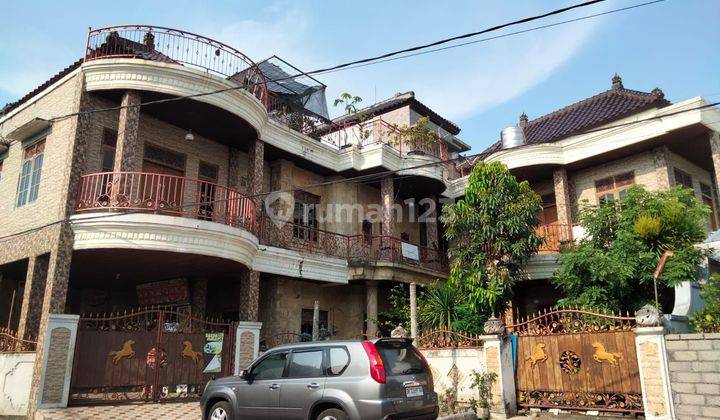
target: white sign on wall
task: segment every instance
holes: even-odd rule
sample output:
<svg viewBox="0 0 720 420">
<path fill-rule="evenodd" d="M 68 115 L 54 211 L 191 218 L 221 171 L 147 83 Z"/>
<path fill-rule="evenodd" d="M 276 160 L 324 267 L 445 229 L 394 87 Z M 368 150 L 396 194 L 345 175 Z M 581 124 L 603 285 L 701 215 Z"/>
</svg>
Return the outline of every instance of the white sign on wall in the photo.
<svg viewBox="0 0 720 420">
<path fill-rule="evenodd" d="M 419 251 L 418 246 L 411 244 L 403 242 L 401 243 L 402 255 L 405 259 L 406 258 L 414 260 L 419 260 Z"/>
</svg>

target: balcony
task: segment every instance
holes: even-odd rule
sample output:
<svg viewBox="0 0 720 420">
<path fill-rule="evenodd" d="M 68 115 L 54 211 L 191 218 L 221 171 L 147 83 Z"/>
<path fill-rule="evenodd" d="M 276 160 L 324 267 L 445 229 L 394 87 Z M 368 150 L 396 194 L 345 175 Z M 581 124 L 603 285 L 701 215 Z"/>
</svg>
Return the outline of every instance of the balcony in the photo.
<svg viewBox="0 0 720 420">
<path fill-rule="evenodd" d="M 107 172 L 82 176 L 79 185 L 76 211 L 79 213 L 100 211 L 146 213 L 205 220 L 241 228 L 254 233 L 256 226 L 255 217 L 256 207 L 253 201 L 234 190 L 208 181 L 154 173 L 130 172 Z"/>
<path fill-rule="evenodd" d="M 542 225 L 538 226 L 535 230 L 536 235 L 543 240 L 543 244 L 538 249 L 538 253 L 541 254 L 555 253 L 559 252 L 564 245 L 573 241 L 573 236 L 572 225 L 562 224 L 554 224 Z"/>
</svg>

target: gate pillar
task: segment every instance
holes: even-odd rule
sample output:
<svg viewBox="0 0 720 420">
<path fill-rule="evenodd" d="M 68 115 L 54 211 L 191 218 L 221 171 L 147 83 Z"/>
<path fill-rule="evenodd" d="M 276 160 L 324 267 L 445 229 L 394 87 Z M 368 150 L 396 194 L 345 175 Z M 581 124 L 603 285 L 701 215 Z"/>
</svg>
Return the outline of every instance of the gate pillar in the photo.
<svg viewBox="0 0 720 420">
<path fill-rule="evenodd" d="M 64 314 L 50 314 L 48 319 L 46 337 L 43 343 L 43 348 L 37 350 L 42 352 L 42 363 L 37 408 L 67 407 L 73 363 L 79 316 Z"/>
<path fill-rule="evenodd" d="M 479 337 L 483 342 L 483 350 L 481 354 L 487 372 L 497 374 L 491 387 L 492 401 L 490 410 L 492 418 L 510 418 L 517 414 L 516 390 L 511 346 L 510 341 L 505 333 L 505 326 L 499 319 L 492 317 L 485 323 L 484 328 L 486 335 Z"/>
<path fill-rule="evenodd" d="M 236 375 L 249 366 L 254 359 L 258 356 L 259 350 L 260 330 L 263 323 L 257 322 L 241 321 L 237 323 L 236 337 L 235 339 L 234 372 Z"/>
<path fill-rule="evenodd" d="M 664 337 L 664 328 L 660 325 L 661 313 L 652 305 L 647 305 L 636 312 L 636 323 L 637 327 L 633 330 L 636 335 L 636 348 L 642 393 L 645 418 L 649 420 L 675 419 L 670 388 L 668 363 Z"/>
</svg>

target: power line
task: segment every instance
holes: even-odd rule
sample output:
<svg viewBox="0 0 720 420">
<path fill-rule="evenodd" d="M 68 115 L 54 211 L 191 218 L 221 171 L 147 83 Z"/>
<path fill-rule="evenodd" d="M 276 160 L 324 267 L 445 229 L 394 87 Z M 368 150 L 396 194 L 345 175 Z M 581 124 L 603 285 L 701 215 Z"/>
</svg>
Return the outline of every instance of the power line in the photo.
<svg viewBox="0 0 720 420">
<path fill-rule="evenodd" d="M 339 71 L 357 65 L 367 66 L 375 61 L 385 59 L 408 52 L 412 52 L 458 40 L 473 37 L 478 35 L 496 31 L 505 28 L 541 19 L 592 5 L 607 0 L 592 0 L 541 14 L 498 25 L 478 31 L 443 39 L 430 43 L 394 51 L 377 56 L 344 63 L 329 67 L 301 73 L 267 81 L 263 83 L 272 83 L 309 75 Z M 84 115 L 100 112 L 116 111 L 124 108 L 137 107 L 171 102 L 223 93 L 228 91 L 245 89 L 262 83 L 249 83 L 241 86 L 236 86 L 205 92 L 150 101 L 143 103 L 81 111 L 50 118 L 49 121 L 53 122 L 75 116 Z M 665 0 L 656 0 L 656 1 L 615 10 L 618 11 L 627 10 L 631 8 L 644 6 Z M 529 29 L 518 33 L 528 32 L 537 29 Z M 598 15 L 611 13 L 616 11 L 609 11 Z M 407 55 L 399 58 L 406 58 L 413 55 Z M 552 26 L 556 26 L 563 23 L 559 23 Z M 505 34 L 509 36 L 514 34 Z"/>
</svg>

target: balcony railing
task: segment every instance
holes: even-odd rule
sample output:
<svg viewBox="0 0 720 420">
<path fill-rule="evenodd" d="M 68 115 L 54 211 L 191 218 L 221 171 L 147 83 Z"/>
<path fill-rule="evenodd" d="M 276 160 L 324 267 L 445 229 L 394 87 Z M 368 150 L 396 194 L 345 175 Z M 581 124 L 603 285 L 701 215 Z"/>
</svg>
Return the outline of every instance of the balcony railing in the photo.
<svg viewBox="0 0 720 420">
<path fill-rule="evenodd" d="M 268 93 L 266 79 L 255 63 L 243 53 L 221 42 L 189 32 L 159 26 L 123 25 L 90 30 L 88 35 L 84 60 L 87 61 L 104 58 L 127 57 L 177 64 L 197 69 L 230 79 L 244 87 L 267 107 Z"/>
<path fill-rule="evenodd" d="M 77 212 L 91 212 L 101 210 L 160 214 L 212 221 L 255 232 L 255 205 L 253 201 L 234 190 L 212 182 L 164 174 L 135 172 L 107 172 L 82 176 L 80 181 L 77 208 Z"/>
<path fill-rule="evenodd" d="M 535 229 L 536 235 L 544 240 L 543 244 L 539 247 L 538 252 L 545 253 L 559 252 L 562 246 L 563 245 L 572 241 L 573 239 L 572 225 L 562 224 L 549 224 L 539 226 Z"/>
<path fill-rule="evenodd" d="M 267 245 L 304 252 L 320 254 L 332 257 L 346 259 L 352 264 L 374 264 L 378 262 L 386 262 L 414 266 L 438 272 L 446 272 L 448 267 L 446 254 L 436 249 L 422 246 L 405 243 L 405 252 L 403 252 L 403 243 L 402 239 L 386 236 L 345 235 L 314 228 L 289 222 L 278 222 L 265 216 L 261 221 L 260 232 L 260 242 Z"/>
</svg>

